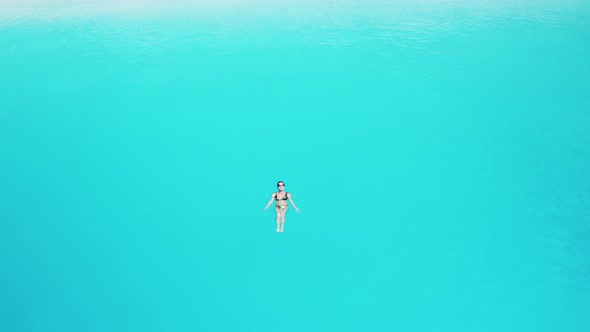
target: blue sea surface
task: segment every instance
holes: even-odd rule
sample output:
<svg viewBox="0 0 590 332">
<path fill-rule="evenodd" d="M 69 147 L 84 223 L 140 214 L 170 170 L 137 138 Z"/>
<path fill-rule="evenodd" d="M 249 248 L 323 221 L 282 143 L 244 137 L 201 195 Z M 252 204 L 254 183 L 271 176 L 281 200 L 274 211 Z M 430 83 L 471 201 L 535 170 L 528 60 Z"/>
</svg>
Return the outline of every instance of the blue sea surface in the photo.
<svg viewBox="0 0 590 332">
<path fill-rule="evenodd" d="M 280 0 L 164 1 L 0 0 L 0 332 L 185 331 L 326 331 L 573 332 L 590 331 L 590 17 L 590 1 L 392 0 Z M 288 209 L 284 233 L 275 232 L 275 210 L 262 211 L 281 179 L 302 213 Z"/>
</svg>

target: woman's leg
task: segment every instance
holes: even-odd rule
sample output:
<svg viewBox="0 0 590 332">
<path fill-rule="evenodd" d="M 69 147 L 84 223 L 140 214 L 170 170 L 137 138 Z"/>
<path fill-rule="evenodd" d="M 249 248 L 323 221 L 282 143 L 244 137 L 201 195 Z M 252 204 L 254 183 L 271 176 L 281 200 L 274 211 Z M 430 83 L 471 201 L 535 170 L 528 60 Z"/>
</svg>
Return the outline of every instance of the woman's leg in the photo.
<svg viewBox="0 0 590 332">
<path fill-rule="evenodd" d="M 281 222 L 281 210 L 277 207 L 275 207 L 276 215 L 276 221 L 277 227 L 276 232 L 280 232 L 281 230 L 281 226 L 280 228 Z"/>
<path fill-rule="evenodd" d="M 285 221 L 286 213 L 288 209 L 288 207 L 286 207 L 281 211 L 280 226 L 280 232 L 283 232 L 284 230 L 284 225 Z"/>
</svg>

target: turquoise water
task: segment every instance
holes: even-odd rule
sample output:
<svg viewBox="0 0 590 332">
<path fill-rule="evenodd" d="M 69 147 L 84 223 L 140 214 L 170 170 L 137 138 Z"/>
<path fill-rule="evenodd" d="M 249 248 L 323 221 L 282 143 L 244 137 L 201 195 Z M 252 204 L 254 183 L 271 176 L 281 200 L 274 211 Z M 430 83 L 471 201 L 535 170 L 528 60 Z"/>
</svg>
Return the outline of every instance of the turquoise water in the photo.
<svg viewBox="0 0 590 332">
<path fill-rule="evenodd" d="M 590 82 L 590 1 L 277 1 L 166 1 L 0 1 L 0 331 L 495 331 L 590 331 Z M 275 233 L 274 211 L 262 212 L 278 180 L 283 180 L 302 213 L 288 212 L 284 233 Z"/>
</svg>

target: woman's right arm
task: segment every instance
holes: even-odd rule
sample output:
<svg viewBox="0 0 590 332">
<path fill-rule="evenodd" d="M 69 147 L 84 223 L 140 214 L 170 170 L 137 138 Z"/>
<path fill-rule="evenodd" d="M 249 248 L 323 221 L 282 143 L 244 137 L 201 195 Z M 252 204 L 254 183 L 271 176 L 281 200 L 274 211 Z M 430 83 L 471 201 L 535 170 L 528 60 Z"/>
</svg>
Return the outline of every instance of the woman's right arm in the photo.
<svg viewBox="0 0 590 332">
<path fill-rule="evenodd" d="M 267 210 L 270 206 L 272 203 L 274 199 L 276 194 L 274 192 L 271 196 L 271 197 L 269 201 L 264 209 L 265 210 Z"/>
</svg>

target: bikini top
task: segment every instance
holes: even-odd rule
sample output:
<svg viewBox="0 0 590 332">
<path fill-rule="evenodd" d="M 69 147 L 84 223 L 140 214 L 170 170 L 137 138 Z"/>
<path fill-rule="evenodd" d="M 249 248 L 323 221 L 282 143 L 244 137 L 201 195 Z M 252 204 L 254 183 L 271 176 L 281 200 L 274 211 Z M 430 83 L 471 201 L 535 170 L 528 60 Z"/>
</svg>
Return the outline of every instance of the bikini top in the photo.
<svg viewBox="0 0 590 332">
<path fill-rule="evenodd" d="M 279 199 L 278 196 L 278 191 L 275 195 L 275 200 L 277 201 L 282 200 L 286 200 L 288 199 L 287 195 L 289 194 L 286 192 L 285 191 L 285 195 L 284 197 Z"/>
</svg>

